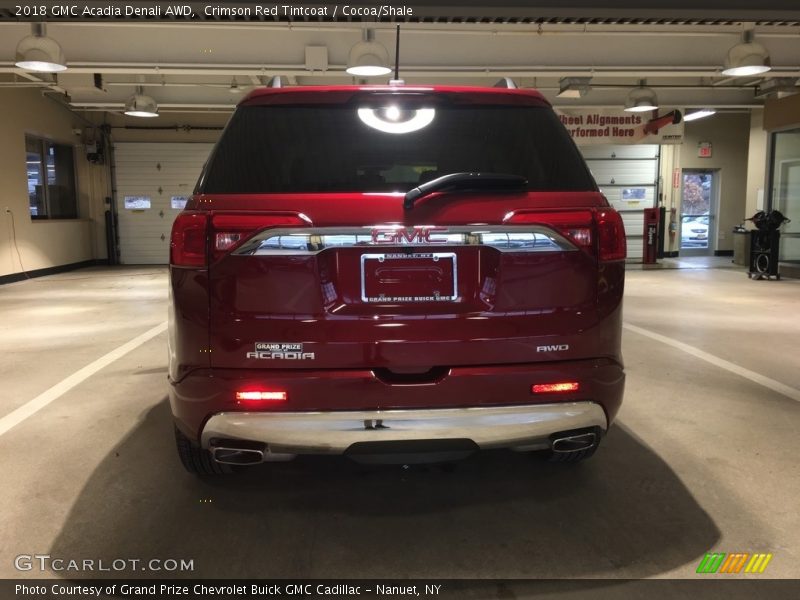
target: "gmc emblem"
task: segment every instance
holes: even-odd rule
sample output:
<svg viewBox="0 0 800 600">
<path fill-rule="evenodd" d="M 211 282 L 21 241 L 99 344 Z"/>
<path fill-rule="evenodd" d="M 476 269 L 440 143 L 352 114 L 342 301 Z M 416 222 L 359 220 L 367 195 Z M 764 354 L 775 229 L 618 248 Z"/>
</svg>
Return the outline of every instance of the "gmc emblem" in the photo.
<svg viewBox="0 0 800 600">
<path fill-rule="evenodd" d="M 422 227 L 406 228 L 402 227 L 400 228 L 374 228 L 371 235 L 373 244 L 389 244 L 393 245 L 414 244 L 442 244 L 447 243 L 447 238 L 434 236 L 434 232 L 445 232 L 448 228 L 440 227 Z"/>
</svg>

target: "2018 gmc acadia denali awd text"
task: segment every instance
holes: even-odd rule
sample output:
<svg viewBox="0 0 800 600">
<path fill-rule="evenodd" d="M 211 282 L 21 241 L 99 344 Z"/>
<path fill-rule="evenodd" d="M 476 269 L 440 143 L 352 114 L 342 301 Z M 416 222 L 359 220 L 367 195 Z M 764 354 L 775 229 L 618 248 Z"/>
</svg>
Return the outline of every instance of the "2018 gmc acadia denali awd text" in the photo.
<svg viewBox="0 0 800 600">
<path fill-rule="evenodd" d="M 169 381 L 178 452 L 186 469 L 199 474 L 219 474 L 239 465 L 289 459 L 299 454 L 346 454 L 358 460 L 405 461 L 455 458 L 480 448 L 539 450 L 556 460 L 574 461 L 591 456 L 616 414 L 623 395 L 624 375 L 620 351 L 625 242 L 622 220 L 599 191 L 572 140 L 543 96 L 532 90 L 451 87 L 353 86 L 256 90 L 241 102 L 208 160 L 192 198 L 173 224 L 170 259 Z"/>
</svg>

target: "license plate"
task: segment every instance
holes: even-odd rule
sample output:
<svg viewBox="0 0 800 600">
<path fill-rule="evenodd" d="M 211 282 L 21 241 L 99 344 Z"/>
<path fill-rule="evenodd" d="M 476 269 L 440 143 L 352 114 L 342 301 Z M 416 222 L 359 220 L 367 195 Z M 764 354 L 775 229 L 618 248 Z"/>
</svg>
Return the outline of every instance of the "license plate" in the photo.
<svg viewBox="0 0 800 600">
<path fill-rule="evenodd" d="M 366 303 L 407 303 L 453 301 L 458 298 L 457 285 L 457 258 L 455 253 L 439 253 L 393 254 L 362 254 L 361 259 L 361 300 Z"/>
</svg>

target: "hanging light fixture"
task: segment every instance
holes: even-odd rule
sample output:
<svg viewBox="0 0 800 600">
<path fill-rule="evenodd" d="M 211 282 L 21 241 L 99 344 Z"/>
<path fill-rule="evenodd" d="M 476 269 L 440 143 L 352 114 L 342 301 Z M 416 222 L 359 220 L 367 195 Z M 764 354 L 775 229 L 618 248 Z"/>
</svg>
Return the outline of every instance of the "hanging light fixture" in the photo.
<svg viewBox="0 0 800 600">
<path fill-rule="evenodd" d="M 688 122 L 708 117 L 716 114 L 716 110 L 711 108 L 704 108 L 702 109 L 696 110 L 683 116 L 683 121 Z"/>
<path fill-rule="evenodd" d="M 136 91 L 126 102 L 124 114 L 128 116 L 139 117 L 148 117 L 146 118 L 158 117 L 158 107 L 156 101 L 151 97 L 144 94 L 142 86 L 137 86 Z"/>
<path fill-rule="evenodd" d="M 735 77 L 757 75 L 771 70 L 771 63 L 769 54 L 762 44 L 755 43 L 753 30 L 746 30 L 743 34 L 742 41 L 734 46 L 729 50 L 724 63 L 724 67 L 722 74 Z"/>
<path fill-rule="evenodd" d="M 387 75 L 392 72 L 389 66 L 389 57 L 387 49 L 381 44 L 374 40 L 374 31 L 370 29 L 365 29 L 363 40 L 355 44 L 351 49 L 346 72 L 352 75 L 364 77 Z"/>
<path fill-rule="evenodd" d="M 229 90 L 230 94 L 236 94 L 241 93 L 242 89 L 238 84 L 235 77 L 233 77 L 232 80 Z"/>
<path fill-rule="evenodd" d="M 640 80 L 639 86 L 631 90 L 627 97 L 624 110 L 628 112 L 643 112 L 658 109 L 658 103 L 657 96 L 654 90 L 645 86 L 645 80 Z"/>
<path fill-rule="evenodd" d="M 40 72 L 61 72 L 67 69 L 66 60 L 61 46 L 54 40 L 46 35 L 46 25 L 42 23 L 31 23 L 32 34 L 20 40 L 16 49 L 15 66 L 26 70 Z"/>
</svg>

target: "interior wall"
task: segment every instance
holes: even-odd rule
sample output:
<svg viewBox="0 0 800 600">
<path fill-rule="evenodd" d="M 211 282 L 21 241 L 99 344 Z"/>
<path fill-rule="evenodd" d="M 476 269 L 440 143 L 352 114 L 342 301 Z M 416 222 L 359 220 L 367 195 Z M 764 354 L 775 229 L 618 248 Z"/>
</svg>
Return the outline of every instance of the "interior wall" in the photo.
<svg viewBox="0 0 800 600">
<path fill-rule="evenodd" d="M 751 130 L 751 119 L 748 113 L 718 113 L 710 117 L 686 123 L 684 139 L 680 155 L 680 169 L 711 169 L 719 171 L 719 206 L 716 226 L 717 236 L 716 251 L 733 251 L 732 229 L 742 221 L 746 212 L 746 204 L 748 180 L 748 153 Z M 711 142 L 713 155 L 709 158 L 698 157 L 698 147 L 701 142 Z"/>
<path fill-rule="evenodd" d="M 676 233 L 681 225 L 679 218 L 681 186 L 675 186 L 674 173 L 680 170 L 681 145 L 661 145 L 660 150 L 660 189 L 659 206 L 664 206 L 666 210 L 665 215 L 666 223 L 661 225 L 666 228 L 664 248 L 665 253 L 671 253 L 677 251 L 679 244 L 679 239 Z M 671 230 L 670 224 L 675 223 L 675 231 Z"/>
<path fill-rule="evenodd" d="M 763 129 L 764 117 L 764 109 L 754 109 L 751 113 L 748 153 L 746 200 L 743 218 L 751 217 L 758 210 L 765 208 L 766 204 L 766 177 L 768 142 L 768 133 Z"/>
<path fill-rule="evenodd" d="M 0 234 L 0 276 L 81 262 L 106 257 L 103 198 L 108 194 L 109 183 L 107 167 L 90 164 L 86 159 L 81 137 L 72 131 L 84 127 L 85 123 L 68 109 L 41 95 L 40 91 L 33 89 L 1 89 L 0 94 L 0 181 L 0 219 L 2 223 Z M 80 219 L 31 221 L 28 201 L 25 138 L 26 133 L 73 146 L 76 165 L 76 182 Z"/>
<path fill-rule="evenodd" d="M 771 131 L 782 129 L 793 128 L 800 126 L 800 93 L 782 98 L 770 98 L 765 102 L 764 119 L 764 129 Z"/>
</svg>

